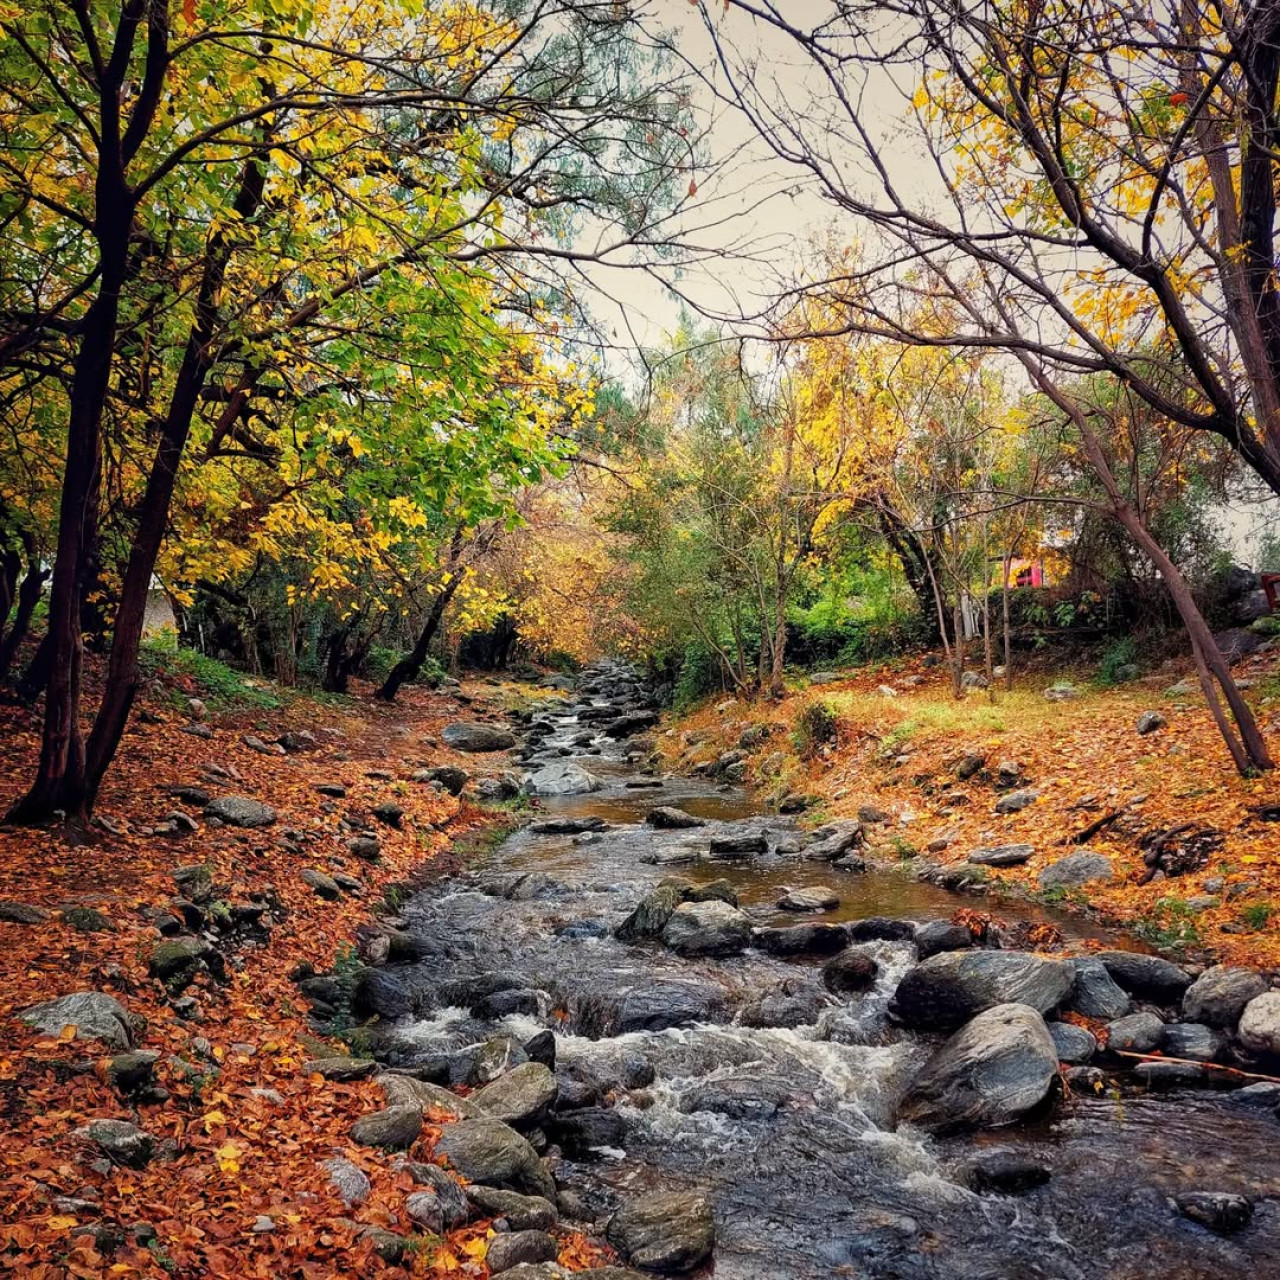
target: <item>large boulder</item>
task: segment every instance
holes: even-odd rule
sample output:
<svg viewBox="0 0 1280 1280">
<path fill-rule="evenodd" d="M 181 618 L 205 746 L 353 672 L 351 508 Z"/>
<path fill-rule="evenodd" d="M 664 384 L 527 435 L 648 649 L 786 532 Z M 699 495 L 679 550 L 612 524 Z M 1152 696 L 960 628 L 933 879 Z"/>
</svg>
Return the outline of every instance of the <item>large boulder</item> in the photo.
<svg viewBox="0 0 1280 1280">
<path fill-rule="evenodd" d="M 1192 983 L 1191 975 L 1174 963 L 1157 956 L 1127 951 L 1105 951 L 1097 954 L 1097 958 L 1105 967 L 1117 984 L 1132 994 L 1161 1001 L 1177 1001 Z"/>
<path fill-rule="evenodd" d="M 459 766 L 446 765 L 432 767 L 416 771 L 410 779 L 416 782 L 437 782 L 449 793 L 455 796 L 459 796 L 469 780 L 469 774 Z"/>
<path fill-rule="evenodd" d="M 627 1202 L 613 1215 L 606 1230 L 606 1238 L 629 1263 L 646 1270 L 683 1273 L 694 1270 L 710 1258 L 715 1245 L 715 1225 L 710 1201 L 699 1192 L 652 1192 Z"/>
<path fill-rule="evenodd" d="M 615 936 L 624 941 L 632 941 L 660 936 L 674 911 L 685 899 L 690 887 L 688 882 L 677 880 L 664 880 L 646 895 L 637 906 L 615 930 Z"/>
<path fill-rule="evenodd" d="M 1090 957 L 1080 957 L 1068 962 L 1075 972 L 1075 985 L 1066 1007 L 1087 1017 L 1111 1020 L 1122 1017 L 1130 1011 L 1133 1002 L 1126 991 L 1117 984 L 1101 961 Z"/>
<path fill-rule="evenodd" d="M 1112 1052 L 1149 1053 L 1159 1045 L 1164 1033 L 1165 1025 L 1157 1015 L 1148 1011 L 1143 1011 L 1128 1015 L 1107 1024 L 1107 1049 Z"/>
<path fill-rule="evenodd" d="M 662 932 L 662 942 L 682 956 L 720 956 L 734 954 L 743 950 L 751 939 L 751 920 L 745 913 L 718 900 L 686 902 L 675 908 Z"/>
<path fill-rule="evenodd" d="M 1186 991 L 1183 996 L 1182 1011 L 1187 1020 L 1219 1027 L 1233 1027 L 1249 1002 L 1266 991 L 1269 985 L 1256 971 L 1247 968 L 1218 965 L 1205 970 Z"/>
<path fill-rule="evenodd" d="M 752 832 L 734 833 L 712 837 L 709 846 L 711 857 L 723 860 L 735 860 L 744 859 L 756 854 L 768 853 L 767 838 L 761 830 Z"/>
<path fill-rule="evenodd" d="M 896 988 L 894 1003 L 897 1016 L 906 1025 L 926 1029 L 954 1029 L 980 1013 L 995 1006 L 1012 1003 L 1028 1005 L 1041 1015 L 1065 1001 L 1072 989 L 1075 977 L 1069 965 L 1020 952 L 986 951 L 951 951 L 936 954 L 909 971 Z"/>
<path fill-rule="evenodd" d="M 506 729 L 498 726 L 476 722 L 455 722 L 445 727 L 441 734 L 442 741 L 454 750 L 470 753 L 491 753 L 511 749 L 517 744 L 514 735 Z"/>
<path fill-rule="evenodd" d="M 559 1219 L 555 1205 L 542 1197 L 530 1196 L 477 1184 L 465 1187 L 465 1194 L 470 1203 L 485 1216 L 504 1219 L 512 1231 L 551 1229 Z"/>
<path fill-rule="evenodd" d="M 555 1195 L 554 1183 L 527 1140 L 506 1124 L 494 1119 L 462 1120 L 444 1128 L 435 1150 L 448 1159 L 452 1167 L 470 1181 L 518 1191 L 552 1200 Z"/>
<path fill-rule="evenodd" d="M 86 1040 L 98 1039 L 114 1049 L 125 1050 L 132 1046 L 132 1026 L 125 1008 L 111 996 L 96 990 L 73 993 L 32 1006 L 20 1014 L 21 1020 L 41 1033 L 57 1037 L 69 1026 L 75 1027 L 75 1039 Z"/>
<path fill-rule="evenodd" d="M 544 1064 L 531 1061 L 520 1064 L 472 1095 L 471 1101 L 494 1118 L 515 1125 L 531 1123 L 542 1117 L 555 1100 L 557 1089 L 555 1076 Z"/>
<path fill-rule="evenodd" d="M 528 793 L 541 796 L 585 794 L 599 790 L 603 785 L 602 780 L 579 765 L 569 761 L 558 761 L 542 768 L 530 776 L 525 785 Z"/>
<path fill-rule="evenodd" d="M 1038 877 L 1039 886 L 1042 890 L 1079 887 L 1087 883 L 1110 880 L 1112 873 L 1112 864 L 1106 856 L 1086 850 L 1081 850 L 1056 860 L 1040 870 Z"/>
<path fill-rule="evenodd" d="M 836 994 L 864 991 L 872 987 L 879 970 L 879 965 L 873 956 L 857 948 L 850 948 L 837 955 L 824 966 L 822 972 L 823 981 L 828 990 Z"/>
<path fill-rule="evenodd" d="M 607 724 L 603 730 L 605 736 L 615 739 L 622 739 L 644 731 L 657 725 L 659 718 L 658 712 L 650 710 L 640 710 L 626 713 Z"/>
<path fill-rule="evenodd" d="M 714 1023 L 722 1020 L 727 1012 L 727 995 L 725 989 L 713 981 L 699 978 L 679 978 L 648 982 L 616 991 L 602 992 L 586 1001 L 579 1014 L 586 1034 L 607 1037 L 643 1031 L 652 1032 L 701 1023 Z"/>
<path fill-rule="evenodd" d="M 778 927 L 766 927 L 755 930 L 752 939 L 755 946 L 771 954 L 783 956 L 810 955 L 831 955 L 844 949 L 849 940 L 847 929 L 843 925 L 817 922 Z"/>
<path fill-rule="evenodd" d="M 371 1146 L 394 1150 L 403 1150 L 412 1145 L 421 1132 L 423 1121 L 422 1111 L 414 1105 L 397 1105 L 362 1116 L 352 1126 L 350 1132 L 352 1140 L 359 1145 Z"/>
<path fill-rule="evenodd" d="M 1280 1055 L 1280 991 L 1268 991 L 1252 999 L 1244 1009 L 1238 1027 L 1238 1035 L 1243 1046 L 1252 1052 L 1275 1057 Z"/>
<path fill-rule="evenodd" d="M 811 842 L 804 847 L 803 856 L 808 860 L 833 862 L 846 854 L 862 842 L 864 835 L 862 824 L 854 820 L 846 820 L 830 824 L 815 831 Z"/>
<path fill-rule="evenodd" d="M 275 824 L 278 816 L 275 809 L 266 804 L 248 797 L 236 795 L 229 795 L 216 798 L 205 805 L 203 812 L 206 819 L 217 819 L 226 825 L 244 828 L 260 828 Z"/>
<path fill-rule="evenodd" d="M 977 1127 L 995 1127 L 1011 1123 L 1045 1099 L 1058 1070 L 1058 1053 L 1038 1010 L 1020 1003 L 1002 1003 L 977 1015 L 943 1045 L 912 1082 L 897 1109 L 898 1119 L 934 1132 L 948 1132 Z"/>
<path fill-rule="evenodd" d="M 1020 865 L 1029 861 L 1035 852 L 1034 846 L 1024 843 L 978 848 L 969 853 L 967 860 L 970 864 L 1000 868 Z"/>
</svg>

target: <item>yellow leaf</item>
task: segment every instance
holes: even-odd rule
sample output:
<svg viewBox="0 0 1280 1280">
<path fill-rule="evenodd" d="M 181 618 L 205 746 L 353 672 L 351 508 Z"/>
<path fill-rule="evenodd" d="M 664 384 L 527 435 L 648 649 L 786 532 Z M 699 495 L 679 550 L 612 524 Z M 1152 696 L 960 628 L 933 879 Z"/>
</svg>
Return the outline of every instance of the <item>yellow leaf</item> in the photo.
<svg viewBox="0 0 1280 1280">
<path fill-rule="evenodd" d="M 57 1038 L 60 1043 L 67 1043 L 76 1039 L 77 1029 L 75 1023 L 69 1023 L 62 1028 Z"/>
<path fill-rule="evenodd" d="M 54 1215 L 47 1219 L 46 1224 L 49 1229 L 57 1231 L 67 1230 L 76 1225 L 78 1220 L 75 1217 L 67 1215 Z"/>
<path fill-rule="evenodd" d="M 240 1171 L 240 1166 L 238 1158 L 240 1154 L 240 1150 L 234 1142 L 228 1141 L 219 1148 L 215 1154 L 221 1169 L 224 1173 L 236 1173 Z"/>
<path fill-rule="evenodd" d="M 216 1109 L 205 1114 L 203 1121 L 206 1132 L 210 1132 L 216 1126 L 227 1124 L 227 1118 L 221 1110 Z"/>
</svg>

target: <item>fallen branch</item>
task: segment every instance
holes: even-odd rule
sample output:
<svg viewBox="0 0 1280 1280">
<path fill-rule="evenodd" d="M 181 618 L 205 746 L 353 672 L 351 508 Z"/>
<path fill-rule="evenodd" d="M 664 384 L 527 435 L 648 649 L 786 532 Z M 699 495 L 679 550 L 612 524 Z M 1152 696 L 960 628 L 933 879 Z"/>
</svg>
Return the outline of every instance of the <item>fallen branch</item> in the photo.
<svg viewBox="0 0 1280 1280">
<path fill-rule="evenodd" d="M 1083 845 L 1113 823 L 1126 812 L 1129 807 L 1128 803 L 1118 808 L 1110 811 L 1100 817 L 1076 834 L 1065 837 L 1059 841 L 1059 845 Z"/>
<path fill-rule="evenodd" d="M 1280 1084 L 1280 1077 L 1244 1071 L 1240 1069 L 1219 1064 L 1157 1054 L 1128 1051 L 1115 1051 L 1117 1056 L 1124 1058 L 1155 1062 L 1164 1062 L 1195 1066 L 1204 1070 L 1216 1072 L 1229 1076 L 1248 1080 Z"/>
</svg>

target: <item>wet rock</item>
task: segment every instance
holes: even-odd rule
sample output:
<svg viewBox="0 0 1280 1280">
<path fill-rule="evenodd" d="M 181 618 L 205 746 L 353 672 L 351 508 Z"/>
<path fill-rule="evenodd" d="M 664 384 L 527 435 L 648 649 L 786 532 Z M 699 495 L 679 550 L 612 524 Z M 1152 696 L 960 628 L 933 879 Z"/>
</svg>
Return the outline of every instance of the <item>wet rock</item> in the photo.
<svg viewBox="0 0 1280 1280">
<path fill-rule="evenodd" d="M 777 1113 L 794 1094 L 792 1082 L 775 1077 L 752 1076 L 729 1077 L 696 1086 L 681 1099 L 680 1110 L 687 1114 L 707 1112 L 739 1120 L 767 1120 Z"/>
<path fill-rule="evenodd" d="M 1204 1069 L 1196 1063 L 1152 1061 L 1142 1061 L 1134 1066 L 1133 1077 L 1136 1082 L 1153 1091 L 1200 1087 L 1204 1082 Z"/>
<path fill-rule="evenodd" d="M 1136 723 L 1136 732 L 1142 736 L 1149 735 L 1167 726 L 1167 720 L 1161 713 L 1154 711 L 1148 711 L 1141 714 Z"/>
<path fill-rule="evenodd" d="M 1249 1225 L 1253 1216 L 1253 1204 L 1242 1195 L 1222 1192 L 1195 1191 L 1182 1194 L 1174 1198 L 1174 1203 L 1181 1214 L 1203 1227 L 1220 1235 L 1229 1235 L 1237 1233 Z"/>
<path fill-rule="evenodd" d="M 845 821 L 826 825 L 813 833 L 814 839 L 803 848 L 803 856 L 808 860 L 833 862 L 847 854 L 864 840 L 862 824 L 855 821 Z"/>
<path fill-rule="evenodd" d="M 465 1082 L 469 1085 L 488 1085 L 530 1060 L 524 1048 L 513 1036 L 493 1036 L 482 1044 L 471 1059 Z"/>
<path fill-rule="evenodd" d="M 1039 887 L 1043 890 L 1047 889 L 1079 887 L 1087 883 L 1107 881 L 1111 879 L 1113 871 L 1110 859 L 1103 855 L 1088 851 L 1082 850 L 1056 860 L 1040 870 L 1038 877 Z"/>
<path fill-rule="evenodd" d="M 177 937 L 163 940 L 152 949 L 148 965 L 151 976 L 160 980 L 172 991 L 181 991 L 192 982 L 203 966 L 209 948 L 202 940 L 190 937 Z"/>
<path fill-rule="evenodd" d="M 852 922 L 847 927 L 851 941 L 858 942 L 878 940 L 907 942 L 914 941 L 916 926 L 913 921 L 876 916 Z"/>
<path fill-rule="evenodd" d="M 97 1119 L 77 1131 L 77 1135 L 92 1141 L 113 1164 L 138 1169 L 145 1167 L 153 1158 L 155 1147 L 152 1136 L 137 1126 L 127 1121 L 108 1119 Z"/>
<path fill-rule="evenodd" d="M 684 900 L 688 887 L 687 881 L 665 880 L 646 895 L 632 912 L 615 930 L 615 936 L 624 941 L 635 941 L 660 936 L 675 910 Z"/>
<path fill-rule="evenodd" d="M 679 954 L 687 956 L 723 956 L 737 953 L 746 947 L 751 937 L 751 920 L 745 913 L 718 900 L 702 902 L 686 902 L 675 908 L 662 932 L 662 942 Z"/>
<path fill-rule="evenodd" d="M 556 1038 L 554 1032 L 548 1028 L 538 1032 L 523 1044 L 522 1048 L 530 1061 L 540 1063 L 552 1070 L 555 1070 L 557 1056 L 556 1047 Z"/>
<path fill-rule="evenodd" d="M 728 880 L 721 878 L 699 885 L 690 886 L 685 893 L 685 901 L 700 902 L 718 900 L 734 907 L 739 905 L 737 892 Z"/>
<path fill-rule="evenodd" d="M 537 990 L 526 988 L 515 988 L 492 993 L 482 998 L 472 1006 L 471 1012 L 474 1017 L 486 1021 L 494 1021 L 514 1015 L 520 1014 L 532 1016 L 538 1014 L 541 1004 L 541 997 Z"/>
<path fill-rule="evenodd" d="M 792 815 L 804 812 L 822 803 L 822 798 L 814 794 L 793 792 L 787 794 L 778 802 L 777 809 L 778 813 L 784 815 Z"/>
<path fill-rule="evenodd" d="M 603 731 L 605 736 L 615 739 L 621 739 L 646 731 L 659 723 L 659 715 L 656 711 L 641 710 L 626 713 L 605 725 Z"/>
<path fill-rule="evenodd" d="M 573 835 L 604 830 L 608 824 L 602 817 L 592 815 L 579 817 L 561 817 L 545 819 L 533 822 L 530 826 L 530 831 L 541 834 Z"/>
<path fill-rule="evenodd" d="M 611 1108 L 591 1106 L 552 1115 L 544 1126 L 549 1138 L 560 1146 L 569 1159 L 590 1160 L 604 1153 L 622 1149 L 626 1141 L 627 1123 L 622 1114 Z"/>
<path fill-rule="evenodd" d="M 582 794 L 598 791 L 603 785 L 602 780 L 575 763 L 564 761 L 547 765 L 532 775 L 525 786 L 531 794 L 544 796 Z"/>
<path fill-rule="evenodd" d="M 555 1076 L 548 1067 L 540 1063 L 529 1061 L 518 1065 L 472 1095 L 472 1101 L 485 1112 L 495 1118 L 514 1125 L 526 1125 L 539 1121 L 555 1100 L 557 1089 Z"/>
<path fill-rule="evenodd" d="M 711 856 L 723 860 L 737 860 L 747 858 L 753 855 L 768 853 L 767 837 L 760 831 L 749 832 L 712 837 L 709 847 Z"/>
<path fill-rule="evenodd" d="M 1200 1023 L 1184 1023 L 1165 1025 L 1159 1048 L 1162 1053 L 1170 1057 L 1188 1059 L 1204 1062 L 1212 1061 L 1221 1049 L 1224 1038 L 1222 1034 L 1211 1027 Z"/>
<path fill-rule="evenodd" d="M 705 821 L 673 806 L 659 806 L 649 811 L 645 817 L 645 822 L 656 829 L 661 830 L 688 829 L 706 826 Z"/>
<path fill-rule="evenodd" d="M 422 1129 L 423 1119 L 421 1109 L 410 1105 L 392 1106 L 362 1117 L 350 1128 L 351 1139 L 358 1144 L 393 1150 L 407 1149 L 418 1137 Z"/>
<path fill-rule="evenodd" d="M 1192 977 L 1184 969 L 1161 957 L 1125 951 L 1106 951 L 1098 953 L 1096 958 L 1103 964 L 1117 984 L 1132 994 L 1161 1001 L 1179 1000 L 1192 981 Z"/>
<path fill-rule="evenodd" d="M 940 1048 L 910 1085 L 898 1108 L 898 1119 L 938 1133 L 977 1127 L 995 1127 L 1013 1122 L 1045 1099 L 1058 1070 L 1058 1055 L 1041 1015 L 1033 1008 L 1021 1003 L 1004 1003 L 978 1014 Z"/>
<path fill-rule="evenodd" d="M 445 727 L 441 735 L 443 742 L 454 750 L 470 753 L 491 753 L 510 749 L 516 745 L 515 737 L 508 730 L 492 725 L 475 722 L 455 722 Z"/>
<path fill-rule="evenodd" d="M 556 1240 L 544 1231 L 536 1230 L 524 1230 L 495 1235 L 490 1241 L 485 1261 L 491 1275 L 510 1274 L 511 1269 L 520 1265 L 554 1261 L 558 1255 L 559 1246 Z"/>
<path fill-rule="evenodd" d="M 1237 1023 L 1247 1004 L 1268 989 L 1268 984 L 1255 970 L 1245 968 L 1218 965 L 1205 970 L 1183 994 L 1182 1011 L 1185 1019 L 1218 1027 L 1232 1027 Z"/>
<path fill-rule="evenodd" d="M 0 900 L 0 922 L 27 925 L 33 925 L 41 923 L 49 918 L 50 913 L 42 907 L 12 900 Z"/>
<path fill-rule="evenodd" d="M 970 864 L 983 866 L 1008 867 L 1024 864 L 1034 856 L 1035 850 L 1031 844 L 1019 843 L 997 846 L 976 848 L 968 854 L 967 860 Z"/>
<path fill-rule="evenodd" d="M 1093 1056 L 1097 1049 L 1097 1040 L 1087 1028 L 1064 1022 L 1050 1022 L 1048 1027 L 1059 1061 L 1072 1065 L 1087 1063 Z"/>
<path fill-rule="evenodd" d="M 823 981 L 828 990 L 836 994 L 863 991 L 872 986 L 879 971 L 879 965 L 873 957 L 859 950 L 851 948 L 834 957 L 823 966 L 822 975 Z"/>
<path fill-rule="evenodd" d="M 1150 1053 L 1160 1044 L 1165 1028 L 1163 1021 L 1152 1012 L 1138 1012 L 1107 1023 L 1107 1047 L 1110 1052 Z"/>
<path fill-rule="evenodd" d="M 1072 990 L 1075 975 L 1066 964 L 1019 952 L 971 951 L 939 953 L 922 962 L 903 977 L 894 995 L 894 1007 L 898 1018 L 909 1027 L 950 1030 L 985 1010 L 1012 1003 L 1028 1005 L 1041 1015 L 1060 1004 Z"/>
<path fill-rule="evenodd" d="M 400 976 L 385 969 L 365 967 L 356 971 L 351 986 L 350 1004 L 352 1012 L 359 1018 L 377 1017 L 392 1019 L 405 1016 L 412 1012 L 413 1002 L 408 987 Z"/>
<path fill-rule="evenodd" d="M 971 1189 L 979 1193 L 1020 1194 L 1046 1184 L 1051 1179 L 1051 1168 L 1040 1161 L 1018 1152 L 1006 1150 L 997 1150 L 979 1156 L 967 1170 L 966 1179 Z"/>
<path fill-rule="evenodd" d="M 820 988 L 787 980 L 775 991 L 766 994 L 742 1007 L 738 1020 L 742 1026 L 757 1028 L 793 1028 L 812 1025 L 817 1022 L 822 1011 L 830 1003 Z"/>
<path fill-rule="evenodd" d="M 828 886 L 817 885 L 798 888 L 787 891 L 777 902 L 778 908 L 785 911 L 800 912 L 818 912 L 836 909 L 840 904 L 839 896 Z"/>
<path fill-rule="evenodd" d="M 1075 986 L 1066 1004 L 1067 1008 L 1084 1016 L 1111 1020 L 1122 1017 L 1130 1011 L 1132 1002 L 1129 996 L 1113 979 L 1101 961 L 1093 958 L 1076 958 L 1068 962 L 1075 973 Z"/>
<path fill-rule="evenodd" d="M 205 805 L 203 811 L 205 818 L 216 819 L 226 825 L 244 828 L 260 828 L 272 825 L 277 821 L 278 815 L 275 809 L 268 805 L 248 797 L 231 795 L 216 798 Z"/>
<path fill-rule="evenodd" d="M 921 960 L 942 952 L 964 950 L 970 948 L 973 943 L 973 935 L 967 927 L 940 920 L 935 920 L 924 923 L 915 929 L 914 938 L 918 955 Z"/>
<path fill-rule="evenodd" d="M 715 1245 L 715 1224 L 710 1202 L 704 1195 L 694 1192 L 655 1192 L 628 1201 L 610 1218 L 605 1237 L 627 1262 L 646 1270 L 683 1273 L 694 1270 L 710 1258 Z"/>
<path fill-rule="evenodd" d="M 411 776 L 411 780 L 417 782 L 438 782 L 450 795 L 459 796 L 471 777 L 467 771 L 457 766 L 443 765 L 417 771 Z"/>
<path fill-rule="evenodd" d="M 709 980 L 690 978 L 651 982 L 625 990 L 615 1001 L 609 1001 L 599 1015 L 587 1021 L 598 1027 L 600 1035 L 618 1035 L 642 1031 L 658 1031 L 705 1022 L 718 1022 L 726 1012 L 726 992 L 720 985 Z"/>
<path fill-rule="evenodd" d="M 1233 1092 L 1229 1098 L 1231 1104 L 1259 1110 L 1270 1110 L 1280 1105 L 1280 1083 L 1268 1082 L 1258 1082 Z"/>
<path fill-rule="evenodd" d="M 1071 1089 L 1081 1092 L 1098 1095 L 1106 1088 L 1107 1075 L 1097 1066 L 1069 1066 L 1063 1073 L 1064 1080 Z"/>
<path fill-rule="evenodd" d="M 532 1146 L 512 1128 L 496 1119 L 462 1120 L 444 1128 L 436 1147 L 437 1154 L 445 1156 L 455 1170 L 470 1181 L 523 1192 L 552 1200 L 556 1197 L 554 1183 L 541 1164 Z"/>
<path fill-rule="evenodd" d="M 388 801 L 374 806 L 370 812 L 377 821 L 389 827 L 397 828 L 401 826 L 404 814 L 404 808 L 396 803 Z"/>
<path fill-rule="evenodd" d="M 1238 1036 L 1244 1047 L 1252 1052 L 1280 1057 L 1280 991 L 1269 991 L 1252 999 L 1242 1013 L 1238 1027 Z"/>
<path fill-rule="evenodd" d="M 1002 815 L 1017 813 L 1033 804 L 1039 797 L 1039 793 L 1030 789 L 1011 792 L 1001 797 L 996 803 L 995 812 Z"/>
<path fill-rule="evenodd" d="M 755 946 L 770 954 L 782 956 L 815 955 L 831 955 L 845 948 L 849 940 L 848 930 L 840 924 L 813 923 L 781 927 L 767 927 L 754 930 L 751 940 Z"/>
<path fill-rule="evenodd" d="M 366 1174 L 350 1160 L 344 1157 L 335 1157 L 324 1162 L 324 1168 L 328 1172 L 331 1185 L 348 1208 L 354 1208 L 365 1202 L 371 1194 L 372 1188 L 370 1181 Z"/>
<path fill-rule="evenodd" d="M 341 898 L 341 889 L 332 877 L 314 868 L 305 868 L 300 874 L 299 878 L 314 891 L 317 895 L 326 900 L 333 901 Z"/>
<path fill-rule="evenodd" d="M 554 1227 L 558 1219 L 558 1212 L 551 1202 L 541 1197 L 524 1195 L 481 1185 L 470 1185 L 465 1188 L 465 1197 L 481 1215 L 505 1220 L 513 1231 L 535 1230 L 546 1231 Z"/>
</svg>

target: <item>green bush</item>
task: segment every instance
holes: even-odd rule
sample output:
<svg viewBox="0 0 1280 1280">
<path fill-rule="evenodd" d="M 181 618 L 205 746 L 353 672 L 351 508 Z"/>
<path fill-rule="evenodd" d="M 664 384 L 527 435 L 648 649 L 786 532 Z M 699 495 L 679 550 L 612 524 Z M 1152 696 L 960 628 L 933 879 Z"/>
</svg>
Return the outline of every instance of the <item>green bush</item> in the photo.
<svg viewBox="0 0 1280 1280">
<path fill-rule="evenodd" d="M 1138 652 L 1137 642 L 1131 637 L 1126 636 L 1111 642 L 1105 651 L 1099 665 L 1098 679 L 1101 684 L 1111 686 L 1121 683 L 1123 676 L 1122 669 L 1135 664 Z"/>
<path fill-rule="evenodd" d="M 823 700 L 815 700 L 805 704 L 797 715 L 794 728 L 795 745 L 802 756 L 812 755 L 821 745 L 835 740 L 838 726 L 836 713 L 831 704 Z"/>
<path fill-rule="evenodd" d="M 673 709 L 680 713 L 691 708 L 703 699 L 721 688 L 721 668 L 719 655 L 707 646 L 695 642 L 686 647 L 680 659 L 672 696 Z"/>
<path fill-rule="evenodd" d="M 219 660 L 194 650 L 177 647 L 172 638 L 172 633 L 162 632 L 157 638 L 144 641 L 140 652 L 140 664 L 145 674 L 174 682 L 187 684 L 206 701 L 216 706 L 234 706 L 272 709 L 281 706 L 281 699 L 269 689 L 247 682 L 243 675 Z"/>
</svg>

